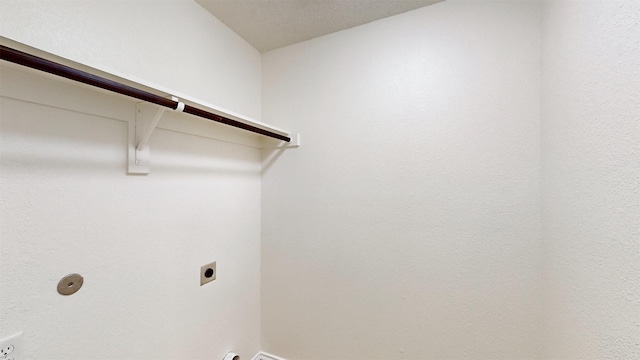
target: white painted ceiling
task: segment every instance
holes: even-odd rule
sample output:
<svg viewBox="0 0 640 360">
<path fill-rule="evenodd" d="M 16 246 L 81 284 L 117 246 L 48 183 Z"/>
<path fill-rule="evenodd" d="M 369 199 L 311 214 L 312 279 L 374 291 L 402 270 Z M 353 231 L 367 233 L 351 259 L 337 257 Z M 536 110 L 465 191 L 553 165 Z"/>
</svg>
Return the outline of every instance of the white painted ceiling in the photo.
<svg viewBox="0 0 640 360">
<path fill-rule="evenodd" d="M 352 27 L 435 3 L 444 0 L 196 0 L 199 4 L 261 52 L 267 51 Z"/>
</svg>

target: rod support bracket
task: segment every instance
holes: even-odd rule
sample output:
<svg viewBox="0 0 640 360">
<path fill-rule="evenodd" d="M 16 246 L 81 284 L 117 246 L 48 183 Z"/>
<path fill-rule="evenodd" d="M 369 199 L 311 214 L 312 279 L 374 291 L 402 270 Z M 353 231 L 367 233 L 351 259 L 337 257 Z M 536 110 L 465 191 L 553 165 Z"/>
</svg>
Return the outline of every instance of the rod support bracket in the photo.
<svg viewBox="0 0 640 360">
<path fill-rule="evenodd" d="M 180 99 L 172 95 L 172 100 L 177 102 L 176 108 L 173 110 L 179 112 L 183 112 L 185 108 L 185 104 L 182 102 L 178 100 Z"/>
<path fill-rule="evenodd" d="M 301 133 L 293 133 L 289 135 L 291 140 L 290 141 L 289 143 L 285 145 L 288 148 L 294 148 L 299 147 L 301 143 L 300 134 Z"/>
<path fill-rule="evenodd" d="M 273 139 L 269 139 L 263 142 L 262 149 L 269 149 L 274 150 L 279 149 L 281 150 L 293 148 L 297 148 L 301 146 L 301 133 L 291 133 L 286 136 L 289 137 L 290 141 L 286 141 L 274 142 Z"/>
<path fill-rule="evenodd" d="M 166 109 L 161 107 L 155 109 L 155 114 L 153 114 L 154 107 L 145 103 L 137 103 L 136 108 L 135 119 L 129 120 L 128 135 L 128 174 L 140 174 L 145 175 L 150 173 L 150 148 L 148 144 L 151 136 L 153 132 L 156 128 L 160 120 Z M 178 102 L 178 108 L 181 103 L 184 108 L 184 103 Z"/>
</svg>

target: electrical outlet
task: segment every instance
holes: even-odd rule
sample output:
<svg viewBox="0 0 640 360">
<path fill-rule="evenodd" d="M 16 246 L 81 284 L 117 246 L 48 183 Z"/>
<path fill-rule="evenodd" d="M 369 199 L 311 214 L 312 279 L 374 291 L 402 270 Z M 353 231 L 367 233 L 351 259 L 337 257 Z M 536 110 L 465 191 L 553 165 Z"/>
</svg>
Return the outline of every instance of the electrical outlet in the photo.
<svg viewBox="0 0 640 360">
<path fill-rule="evenodd" d="M 212 263 L 204 265 L 201 267 L 200 276 L 200 284 L 201 286 L 205 284 L 215 280 L 216 278 L 217 273 L 216 268 L 216 262 L 212 262 Z M 1 357 L 0 360 L 2 360 Z"/>
<path fill-rule="evenodd" d="M 13 336 L 0 340 L 0 360 L 23 360 L 23 353 L 22 332 Z"/>
</svg>

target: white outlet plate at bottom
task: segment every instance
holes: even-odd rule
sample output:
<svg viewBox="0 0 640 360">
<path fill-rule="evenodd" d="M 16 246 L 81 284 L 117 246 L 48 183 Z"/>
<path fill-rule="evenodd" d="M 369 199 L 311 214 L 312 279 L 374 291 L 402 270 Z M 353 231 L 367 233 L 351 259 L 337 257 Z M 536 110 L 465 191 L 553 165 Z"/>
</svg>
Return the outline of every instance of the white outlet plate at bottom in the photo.
<svg viewBox="0 0 640 360">
<path fill-rule="evenodd" d="M 23 346 L 22 337 L 23 333 L 20 333 L 4 339 L 0 339 L 0 360 L 23 360 Z"/>
</svg>

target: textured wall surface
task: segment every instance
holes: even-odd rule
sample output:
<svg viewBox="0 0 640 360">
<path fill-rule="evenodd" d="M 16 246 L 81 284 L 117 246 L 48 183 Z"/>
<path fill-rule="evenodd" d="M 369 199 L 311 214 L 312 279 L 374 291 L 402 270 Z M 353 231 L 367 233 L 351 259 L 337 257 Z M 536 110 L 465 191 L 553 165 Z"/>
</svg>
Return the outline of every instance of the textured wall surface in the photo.
<svg viewBox="0 0 640 360">
<path fill-rule="evenodd" d="M 304 135 L 302 148 L 284 153 L 263 170 L 262 326 L 264 350 L 292 359 L 420 359 L 465 358 L 518 359 L 539 357 L 541 308 L 539 233 L 539 4 L 535 2 L 446 2 L 263 54 L 263 121 L 298 130 Z M 264 160 L 267 164 L 275 154 L 267 153 Z"/>
<path fill-rule="evenodd" d="M 543 4 L 543 47 L 542 194 L 543 243 L 545 263 L 545 335 L 546 359 L 640 359 L 640 49 L 640 1 L 569 2 L 557 1 Z"/>
<path fill-rule="evenodd" d="M 23 330 L 26 360 L 147 359 L 220 359 L 231 349 L 250 359 L 260 349 L 260 153 L 258 149 L 159 129 L 151 137 L 151 174 L 147 176 L 126 176 L 127 122 L 136 113 L 133 101 L 2 67 L 1 71 L 0 154 L 0 339 Z M 0 34 L 91 65 L 107 64 L 117 70 L 205 98 L 242 113 L 260 117 L 260 55 L 193 2 L 118 2 L 118 7 L 99 2 L 57 2 L 19 3 L 0 1 Z M 77 294 L 65 298 L 55 291 L 59 278 L 73 272 L 83 274 L 86 283 Z M 217 259 L 218 277 L 213 284 L 199 287 L 199 267 Z M 163 120 L 171 123 L 173 115 L 167 114 Z M 184 66 L 176 74 L 171 66 Z"/>
<path fill-rule="evenodd" d="M 262 154 L 262 190 L 260 156 L 256 149 L 160 129 L 152 137 L 152 174 L 146 177 L 125 177 L 126 121 L 134 115 L 134 103 L 2 66 L 0 77 L 0 338 L 24 330 L 27 359 L 218 359 L 230 348 L 249 358 L 260 345 L 260 260 L 262 256 L 262 339 L 264 349 L 292 359 L 431 359 L 435 358 L 548 359 L 640 358 L 640 65 L 640 5 L 637 1 L 447 2 L 264 54 L 260 54 L 192 1 L 128 2 L 45 2 L 0 0 L 0 35 L 93 66 L 155 82 L 253 118 L 303 133 L 303 148 Z M 85 287 L 73 297 L 62 297 L 55 292 L 56 281 L 71 271 L 85 274 Z M 196 280 L 200 264 L 218 259 L 219 279 L 202 289 Z M 169 128 L 176 127 L 171 117 L 162 120 Z"/>
</svg>

